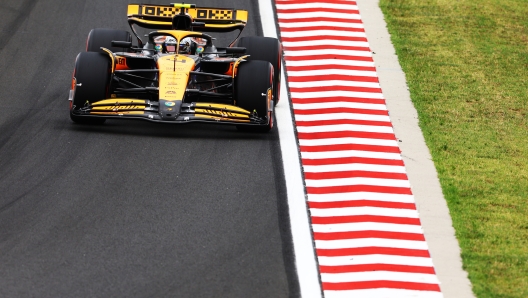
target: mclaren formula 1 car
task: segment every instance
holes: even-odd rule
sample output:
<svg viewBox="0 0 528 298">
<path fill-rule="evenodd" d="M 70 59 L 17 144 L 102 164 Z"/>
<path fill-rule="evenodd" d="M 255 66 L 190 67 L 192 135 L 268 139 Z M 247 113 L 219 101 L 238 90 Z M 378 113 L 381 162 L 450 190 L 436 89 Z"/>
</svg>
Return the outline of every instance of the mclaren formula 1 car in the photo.
<svg viewBox="0 0 528 298">
<path fill-rule="evenodd" d="M 101 124 L 107 119 L 142 119 L 150 121 L 168 123 L 208 122 L 231 124 L 242 130 L 269 131 L 273 126 L 273 109 L 279 98 L 282 51 L 280 43 L 276 38 L 256 37 L 239 37 L 247 22 L 248 12 L 243 10 L 220 8 L 197 7 L 193 4 L 152 5 L 148 4 L 129 4 L 128 9 L 128 22 L 138 44 L 133 46 L 132 36 L 128 31 L 105 29 L 94 29 L 89 33 L 85 52 L 81 52 L 76 59 L 69 98 L 70 104 L 70 117 L 74 122 L 86 124 Z M 214 38 L 203 32 L 231 32 L 240 32 L 229 46 L 224 48 L 216 47 L 213 43 Z M 138 33 L 138 27 L 153 30 L 142 39 Z"/>
</svg>

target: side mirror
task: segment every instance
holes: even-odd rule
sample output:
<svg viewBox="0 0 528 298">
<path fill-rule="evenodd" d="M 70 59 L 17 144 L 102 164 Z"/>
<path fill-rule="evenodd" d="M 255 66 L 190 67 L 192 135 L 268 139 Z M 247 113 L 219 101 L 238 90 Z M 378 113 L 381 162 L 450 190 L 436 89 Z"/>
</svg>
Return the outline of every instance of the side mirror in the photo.
<svg viewBox="0 0 528 298">
<path fill-rule="evenodd" d="M 246 48 L 244 47 L 227 47 L 226 50 L 226 54 L 242 54 L 246 53 Z"/>
<path fill-rule="evenodd" d="M 132 47 L 132 42 L 122 41 L 112 41 L 111 44 L 113 47 L 130 48 Z"/>
</svg>

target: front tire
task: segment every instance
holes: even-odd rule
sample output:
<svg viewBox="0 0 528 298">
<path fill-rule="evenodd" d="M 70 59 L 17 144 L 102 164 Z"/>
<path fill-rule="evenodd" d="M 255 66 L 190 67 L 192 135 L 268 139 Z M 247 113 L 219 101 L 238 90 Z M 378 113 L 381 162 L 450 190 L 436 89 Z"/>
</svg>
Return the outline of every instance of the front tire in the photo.
<svg viewBox="0 0 528 298">
<path fill-rule="evenodd" d="M 271 96 L 268 96 L 268 92 L 273 93 L 273 88 L 274 74 L 273 67 L 268 61 L 248 61 L 240 64 L 237 71 L 237 76 L 235 80 L 235 91 L 236 105 L 252 113 L 256 113 L 261 118 L 268 117 L 269 122 L 267 126 L 247 125 L 237 125 L 237 129 L 244 131 L 267 132 L 273 128 L 273 109 L 271 101 Z"/>
<path fill-rule="evenodd" d="M 74 122 L 84 124 L 100 124 L 104 123 L 106 119 L 97 117 L 83 116 L 75 115 L 73 112 L 91 103 L 102 100 L 107 98 L 107 94 L 110 77 L 110 58 L 105 54 L 93 52 L 81 52 L 77 57 L 73 76 L 72 81 L 72 88 L 76 87 L 70 109 L 70 117 Z M 73 86 L 75 82 L 78 86 Z"/>
<path fill-rule="evenodd" d="M 259 60 L 267 61 L 272 64 L 274 71 L 274 80 L 273 84 L 275 88 L 273 95 L 274 104 L 276 105 L 279 101 L 280 97 L 281 66 L 282 62 L 282 47 L 278 39 L 267 37 L 254 37 L 242 37 L 238 43 L 238 47 L 245 47 L 247 55 L 251 55 L 247 59 L 248 61 Z"/>
<path fill-rule="evenodd" d="M 128 31 L 122 30 L 107 29 L 101 28 L 92 29 L 89 34 L 87 39 L 86 50 L 88 52 L 104 52 L 99 48 L 103 47 L 108 49 L 115 53 L 116 52 L 126 52 L 129 50 L 126 48 L 116 47 L 112 46 L 112 41 L 132 41 L 131 35 Z"/>
</svg>

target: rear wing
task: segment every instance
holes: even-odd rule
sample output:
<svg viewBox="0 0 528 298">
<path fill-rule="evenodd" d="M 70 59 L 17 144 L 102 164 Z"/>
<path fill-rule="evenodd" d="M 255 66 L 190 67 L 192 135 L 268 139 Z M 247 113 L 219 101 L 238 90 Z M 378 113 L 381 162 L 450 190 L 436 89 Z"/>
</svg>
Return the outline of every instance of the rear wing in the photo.
<svg viewBox="0 0 528 298">
<path fill-rule="evenodd" d="M 248 15 L 248 11 L 244 10 L 239 10 L 228 8 L 195 7 L 194 5 L 184 4 L 163 5 L 147 4 L 128 4 L 128 21 L 133 30 L 132 24 L 148 29 L 167 30 L 172 30 L 172 16 L 179 14 L 183 11 L 192 17 L 194 22 L 201 23 L 200 26 L 193 27 L 193 31 L 218 32 L 230 32 L 236 30 L 242 31 L 247 23 Z"/>
</svg>

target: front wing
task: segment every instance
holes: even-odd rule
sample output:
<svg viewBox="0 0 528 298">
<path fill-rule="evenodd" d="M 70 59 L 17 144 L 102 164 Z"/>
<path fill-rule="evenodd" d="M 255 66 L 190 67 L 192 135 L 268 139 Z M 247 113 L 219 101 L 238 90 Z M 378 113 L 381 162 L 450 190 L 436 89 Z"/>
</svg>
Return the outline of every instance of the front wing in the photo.
<svg viewBox="0 0 528 298">
<path fill-rule="evenodd" d="M 71 112 L 76 116 L 128 119 L 140 119 L 154 122 L 173 123 L 204 122 L 210 122 L 243 125 L 264 126 L 269 125 L 270 119 L 265 115 L 260 116 L 254 113 L 233 105 L 214 103 L 182 103 L 177 111 L 172 114 L 166 114 L 165 110 L 162 116 L 159 112 L 160 101 L 155 101 L 139 99 L 117 98 L 111 98 L 88 104 L 83 107 L 78 109 L 74 107 Z M 163 101 L 166 104 L 171 102 Z"/>
</svg>

